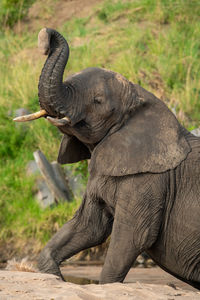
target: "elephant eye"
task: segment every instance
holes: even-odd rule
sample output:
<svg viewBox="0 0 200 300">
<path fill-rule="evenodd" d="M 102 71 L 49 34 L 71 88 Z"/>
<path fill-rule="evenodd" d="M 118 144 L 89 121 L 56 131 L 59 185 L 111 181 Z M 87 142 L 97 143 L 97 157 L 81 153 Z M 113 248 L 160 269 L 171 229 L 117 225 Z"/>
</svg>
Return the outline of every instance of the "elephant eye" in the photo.
<svg viewBox="0 0 200 300">
<path fill-rule="evenodd" d="M 76 128 L 80 128 L 85 126 L 88 124 L 83 120 L 82 120 L 77 123 L 75 125 Z"/>
<path fill-rule="evenodd" d="M 97 104 L 101 104 L 102 102 L 102 98 L 100 97 L 95 97 L 94 99 L 94 103 Z"/>
</svg>

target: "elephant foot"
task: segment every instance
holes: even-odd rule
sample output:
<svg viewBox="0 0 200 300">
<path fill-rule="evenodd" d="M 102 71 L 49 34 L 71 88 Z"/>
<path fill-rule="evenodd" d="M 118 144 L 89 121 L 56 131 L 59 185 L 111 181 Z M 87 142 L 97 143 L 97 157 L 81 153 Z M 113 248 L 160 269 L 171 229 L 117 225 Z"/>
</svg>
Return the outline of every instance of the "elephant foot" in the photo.
<svg viewBox="0 0 200 300">
<path fill-rule="evenodd" d="M 58 265 L 54 259 L 53 259 L 49 249 L 43 249 L 39 256 L 37 266 L 38 266 L 38 270 L 42 273 L 47 273 L 55 275 L 59 277 L 64 281 L 66 281 L 65 280 L 60 271 L 60 269 Z"/>
</svg>

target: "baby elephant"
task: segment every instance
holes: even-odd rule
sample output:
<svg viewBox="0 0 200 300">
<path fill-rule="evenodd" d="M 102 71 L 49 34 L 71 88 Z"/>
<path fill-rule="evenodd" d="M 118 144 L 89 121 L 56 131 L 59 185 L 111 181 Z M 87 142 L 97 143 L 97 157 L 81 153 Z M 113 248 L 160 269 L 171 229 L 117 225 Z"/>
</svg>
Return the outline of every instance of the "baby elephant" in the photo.
<svg viewBox="0 0 200 300">
<path fill-rule="evenodd" d="M 28 116 L 29 120 L 44 116 L 63 133 L 58 159 L 61 164 L 71 163 L 90 158 L 89 172 L 90 174 L 84 198 L 80 207 L 72 219 L 59 230 L 47 244 L 40 255 L 38 263 L 39 269 L 43 272 L 51 273 L 62 277 L 59 266 L 64 260 L 84 249 L 101 244 L 111 235 L 110 244 L 100 278 L 100 283 L 122 282 L 138 255 L 145 250 L 158 265 L 171 274 L 195 287 L 200 289 L 200 139 L 196 137 L 183 128 L 164 103 L 138 85 L 132 83 L 119 74 L 100 68 L 88 68 L 69 77 L 63 82 L 62 78 L 65 66 L 68 60 L 69 50 L 67 42 L 56 30 L 45 28 L 39 32 L 39 46 L 41 51 L 48 56 L 41 73 L 39 84 L 39 99 L 41 111 Z M 22 121 L 28 119 L 23 116 Z"/>
</svg>

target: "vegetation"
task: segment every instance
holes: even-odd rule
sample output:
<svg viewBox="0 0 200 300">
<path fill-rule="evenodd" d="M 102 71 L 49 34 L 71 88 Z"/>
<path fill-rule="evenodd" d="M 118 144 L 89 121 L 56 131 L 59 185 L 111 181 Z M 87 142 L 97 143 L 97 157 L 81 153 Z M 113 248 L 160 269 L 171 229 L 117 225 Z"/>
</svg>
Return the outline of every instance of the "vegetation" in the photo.
<svg viewBox="0 0 200 300">
<path fill-rule="evenodd" d="M 132 81 L 151 91 L 168 104 L 168 106 L 176 111 L 178 120 L 190 130 L 198 126 L 200 119 L 200 88 L 199 84 L 200 76 L 200 38 L 200 8 L 198 0 L 157 0 L 132 0 L 117 1 L 113 0 L 104 2 L 100 5 L 85 18 L 73 18 L 58 29 L 68 40 L 71 52 L 65 75 L 76 72 L 87 67 L 94 66 L 104 67 L 119 72 Z M 37 43 L 37 34 L 24 32 L 18 36 L 8 29 L 0 35 L 0 59 L 1 63 L 0 74 L 0 172 L 0 224 L 1 228 L 0 239 L 5 241 L 9 236 L 18 239 L 34 238 L 41 243 L 45 242 L 72 214 L 79 204 L 79 199 L 70 204 L 62 204 L 52 209 L 41 210 L 34 199 L 35 185 L 35 178 L 27 178 L 25 169 L 28 161 L 33 159 L 33 151 L 40 148 L 50 160 L 55 160 L 59 145 L 60 135 L 56 129 L 43 119 L 25 125 L 12 122 L 13 113 L 18 107 L 23 107 L 33 111 L 38 109 L 37 85 L 44 58 L 39 55 L 36 47 Z M 81 172 L 87 177 L 86 164 L 76 164 L 72 168 Z M 16 3 L 7 0 L 5 3 Z"/>
<path fill-rule="evenodd" d="M 14 24 L 21 19 L 27 14 L 28 9 L 34 1 L 35 0 L 1 0 L 0 5 L 0 24 L 4 29 L 6 26 L 13 27 Z"/>
</svg>

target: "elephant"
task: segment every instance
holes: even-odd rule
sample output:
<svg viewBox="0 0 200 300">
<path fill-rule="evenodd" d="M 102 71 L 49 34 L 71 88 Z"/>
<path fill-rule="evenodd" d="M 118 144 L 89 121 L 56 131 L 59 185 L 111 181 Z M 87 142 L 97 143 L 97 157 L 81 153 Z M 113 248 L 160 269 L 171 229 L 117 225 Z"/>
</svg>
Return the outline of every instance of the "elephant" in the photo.
<svg viewBox="0 0 200 300">
<path fill-rule="evenodd" d="M 155 262 L 159 266 L 167 272 L 200 290 L 200 139 L 189 132 L 182 126 L 164 102 L 140 86 L 131 82 L 118 73 L 101 68 L 91 67 L 70 76 L 63 82 L 63 73 L 69 57 L 69 45 L 63 36 L 55 30 L 50 28 L 44 28 L 39 32 L 38 39 L 39 50 L 44 54 L 48 55 L 40 76 L 38 88 L 40 111 L 16 120 L 21 121 L 33 120 L 43 116 L 63 133 L 58 155 L 58 163 L 65 164 L 90 159 L 89 168 L 89 177 L 85 193 L 81 205 L 71 220 L 64 224 L 45 246 L 38 257 L 38 267 L 41 272 L 51 273 L 63 278 L 59 266 L 65 260 L 85 249 L 102 244 L 110 235 L 110 242 L 100 277 L 100 284 L 122 282 L 139 254 L 145 251 Z"/>
</svg>

